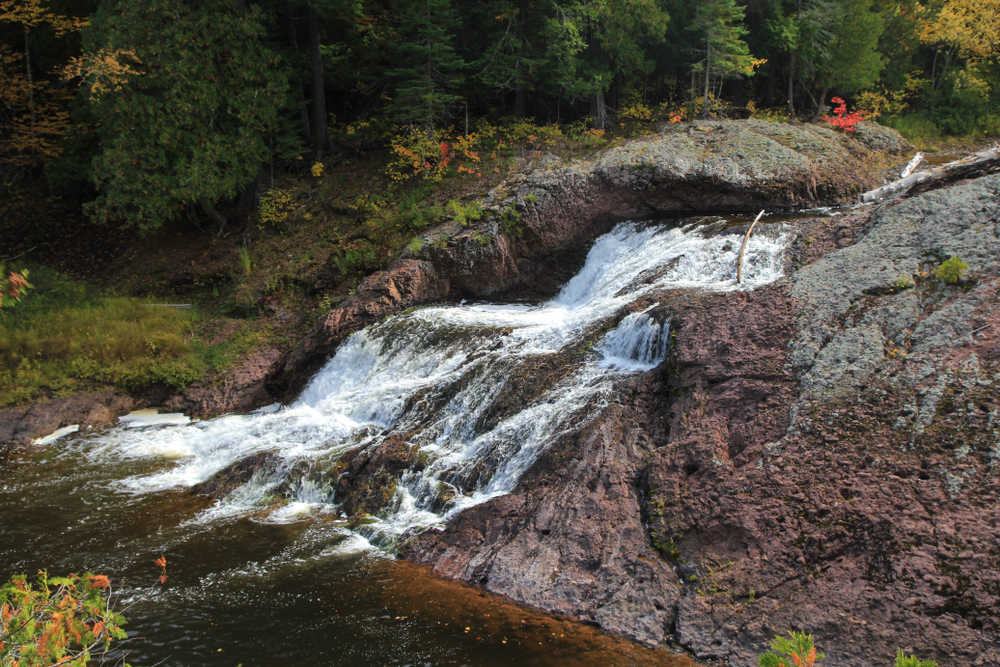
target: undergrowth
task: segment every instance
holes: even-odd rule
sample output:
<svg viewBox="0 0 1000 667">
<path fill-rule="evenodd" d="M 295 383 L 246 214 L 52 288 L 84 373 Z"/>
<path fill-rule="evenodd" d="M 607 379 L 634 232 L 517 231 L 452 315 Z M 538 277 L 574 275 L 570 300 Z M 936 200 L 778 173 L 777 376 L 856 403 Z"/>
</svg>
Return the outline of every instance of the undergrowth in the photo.
<svg viewBox="0 0 1000 667">
<path fill-rule="evenodd" d="M 206 362 L 199 356 L 193 330 L 197 313 L 155 306 L 148 300 L 110 295 L 39 265 L 29 264 L 35 289 L 29 298 L 3 313 L 0 319 L 0 408 L 35 399 L 65 395 L 100 386 L 114 386 L 127 391 L 137 391 L 162 383 L 174 390 L 180 390 L 203 373 Z"/>
</svg>

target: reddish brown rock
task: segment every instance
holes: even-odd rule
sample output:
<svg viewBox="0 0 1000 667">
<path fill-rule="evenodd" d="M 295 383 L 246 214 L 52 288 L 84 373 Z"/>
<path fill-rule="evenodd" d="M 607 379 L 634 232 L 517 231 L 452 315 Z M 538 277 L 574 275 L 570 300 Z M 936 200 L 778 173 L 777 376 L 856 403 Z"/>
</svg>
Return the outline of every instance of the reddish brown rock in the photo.
<svg viewBox="0 0 1000 667">
<path fill-rule="evenodd" d="M 101 428 L 114 423 L 119 416 L 126 414 L 137 407 L 137 400 L 111 391 L 100 392 L 56 399 L 23 407 L 0 411 L 0 450 L 6 447 L 29 445 L 32 440 L 44 437 L 63 427 L 79 424 L 81 428 Z"/>
<path fill-rule="evenodd" d="M 280 393 L 269 389 L 268 383 L 280 373 L 284 366 L 284 356 L 277 348 L 264 346 L 256 349 L 240 360 L 235 367 L 217 376 L 190 386 L 182 394 L 169 398 L 164 405 L 167 410 L 187 413 L 193 417 L 206 418 L 230 412 L 246 412 L 280 400 Z"/>
<path fill-rule="evenodd" d="M 590 426 L 560 439 L 528 473 L 526 481 L 515 492 L 462 512 L 444 531 L 424 534 L 405 546 L 402 556 L 431 566 L 440 576 L 470 582 L 522 604 L 562 614 L 653 645 L 662 642 L 669 630 L 678 588 L 672 572 L 650 545 L 644 524 L 640 486 L 643 460 L 652 449 L 659 424 L 642 422 L 643 413 L 634 407 L 612 406 Z M 629 392 L 637 406 L 653 400 L 654 384 L 646 381 Z"/>
<path fill-rule="evenodd" d="M 441 276 L 432 262 L 412 259 L 399 259 L 390 269 L 368 276 L 359 286 L 356 293 L 318 321 L 309 336 L 293 353 L 284 368 L 285 380 L 290 396 L 299 391 L 308 379 L 335 351 L 340 342 L 352 333 L 397 311 L 431 301 L 445 298 L 450 286 L 447 278 Z"/>
<path fill-rule="evenodd" d="M 224 468 L 205 481 L 194 485 L 188 491 L 193 494 L 207 496 L 217 499 L 224 498 L 234 490 L 246 484 L 257 474 L 269 467 L 273 467 L 277 458 L 272 452 L 261 452 L 240 460 Z"/>
</svg>

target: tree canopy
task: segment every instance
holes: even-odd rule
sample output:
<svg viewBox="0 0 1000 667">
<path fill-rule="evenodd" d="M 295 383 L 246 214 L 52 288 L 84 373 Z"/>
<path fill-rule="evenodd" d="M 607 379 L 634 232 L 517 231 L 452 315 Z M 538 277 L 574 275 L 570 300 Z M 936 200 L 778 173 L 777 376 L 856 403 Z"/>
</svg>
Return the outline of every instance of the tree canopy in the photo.
<svg viewBox="0 0 1000 667">
<path fill-rule="evenodd" d="M 235 196 L 257 172 L 268 155 L 268 133 L 285 100 L 286 84 L 278 56 L 265 46 L 260 8 L 252 7 L 243 13 L 223 0 L 211 0 L 194 7 L 182 0 L 122 0 L 103 4 L 85 33 L 85 49 L 90 55 L 113 51 L 129 53 L 131 72 L 121 86 L 101 90 L 96 79 L 87 81 L 102 150 L 93 162 L 92 177 L 100 193 L 88 210 L 100 220 L 118 219 L 142 229 L 153 228 L 182 213 L 185 207 L 196 203 L 209 213 L 220 231 L 226 222 L 213 208 L 220 198 Z"/>
<path fill-rule="evenodd" d="M 151 230 L 182 214 L 219 232 L 226 212 L 253 194 L 263 165 L 308 157 L 313 161 L 336 148 L 327 127 L 378 126 L 365 145 L 389 145 L 393 134 L 419 128 L 427 138 L 452 126 L 464 131 L 482 117 L 497 123 L 526 118 L 542 123 L 582 123 L 601 130 L 617 127 L 626 111 L 700 104 L 705 115 L 729 108 L 784 108 L 786 117 L 819 120 L 831 95 L 890 120 L 910 113 L 948 133 L 1000 131 L 1000 0 L 761 0 L 417 0 L 0 0 L 0 175 L 6 183 L 34 174 L 91 196 L 88 213 L 100 220 Z"/>
</svg>

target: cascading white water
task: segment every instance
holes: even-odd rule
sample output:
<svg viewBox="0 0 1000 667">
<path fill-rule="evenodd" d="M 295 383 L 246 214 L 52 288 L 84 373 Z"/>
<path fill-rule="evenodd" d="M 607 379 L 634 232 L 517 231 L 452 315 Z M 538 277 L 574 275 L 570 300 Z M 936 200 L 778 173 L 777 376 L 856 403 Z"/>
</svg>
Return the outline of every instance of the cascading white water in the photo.
<svg viewBox="0 0 1000 667">
<path fill-rule="evenodd" d="M 257 507 L 283 482 L 293 490 L 290 504 L 271 513 L 272 521 L 289 521 L 306 512 L 332 510 L 334 480 L 306 476 L 287 481 L 286 474 L 303 461 L 328 470 L 347 450 L 378 445 L 391 435 L 405 435 L 408 444 L 418 447 L 424 468 L 403 473 L 390 507 L 362 531 L 370 540 L 391 545 L 402 533 L 442 524 L 461 509 L 512 490 L 524 472 L 555 437 L 581 425 L 612 397 L 616 381 L 624 374 L 652 369 L 667 356 L 670 323 L 657 321 L 646 311 L 622 316 L 631 302 L 658 289 L 687 287 L 721 291 L 753 288 L 773 281 L 782 275 L 782 255 L 790 235 L 761 233 L 750 240 L 745 260 L 743 286 L 735 283 L 739 237 L 714 235 L 712 226 L 665 229 L 659 225 L 624 222 L 595 242 L 585 265 L 554 300 L 535 306 L 515 304 L 469 304 L 424 307 L 396 316 L 353 335 L 313 379 L 297 401 L 277 411 L 225 416 L 203 422 L 141 425 L 77 439 L 74 450 L 92 458 L 173 460 L 156 472 L 128 477 L 120 482 L 122 490 L 138 493 L 193 486 L 233 463 L 260 452 L 273 453 L 275 464 L 211 509 L 202 519 Z M 562 365 L 526 386 L 522 379 L 558 354 Z M 519 392 L 524 399 L 510 406 L 511 392 Z M 594 338 L 591 352 L 582 344 Z"/>
<path fill-rule="evenodd" d="M 628 315 L 601 342 L 595 349 L 604 356 L 601 366 L 618 368 L 624 370 L 645 371 L 653 369 L 666 358 L 669 346 L 669 322 L 659 323 L 646 313 L 653 307 L 645 311 Z"/>
</svg>

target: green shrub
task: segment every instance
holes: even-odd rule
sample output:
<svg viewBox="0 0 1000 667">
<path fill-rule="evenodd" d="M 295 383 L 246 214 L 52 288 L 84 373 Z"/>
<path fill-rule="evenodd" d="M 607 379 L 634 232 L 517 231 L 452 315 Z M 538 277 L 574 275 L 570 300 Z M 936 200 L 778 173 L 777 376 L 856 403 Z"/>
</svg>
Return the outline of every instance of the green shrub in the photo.
<svg viewBox="0 0 1000 667">
<path fill-rule="evenodd" d="M 954 284 L 960 281 L 963 273 L 969 267 L 959 257 L 955 256 L 942 263 L 935 272 L 935 275 L 946 282 Z"/>
<path fill-rule="evenodd" d="M 524 227 L 522 217 L 518 211 L 512 207 L 508 206 L 502 210 L 501 214 L 500 231 L 508 236 L 519 239 L 523 238 Z"/>
<path fill-rule="evenodd" d="M 342 256 L 334 256 L 333 261 L 343 276 L 355 271 L 363 271 L 379 267 L 378 259 L 375 247 L 371 243 L 366 240 L 362 240 L 353 244 L 346 250 Z"/>
<path fill-rule="evenodd" d="M 933 660 L 922 661 L 914 656 L 906 656 L 901 649 L 898 649 L 895 661 L 895 667 L 938 667 L 938 663 Z"/>
<path fill-rule="evenodd" d="M 463 226 L 471 226 L 473 222 L 482 218 L 483 213 L 479 201 L 474 201 L 466 206 L 455 200 L 450 200 L 445 209 L 453 218 L 455 222 Z"/>
<path fill-rule="evenodd" d="M 252 270 L 252 264 L 248 248 L 245 246 L 241 246 L 238 251 L 238 261 L 243 274 L 246 276 L 250 274 Z"/>
<path fill-rule="evenodd" d="M 932 120 L 922 113 L 914 113 L 901 116 L 884 117 L 880 122 L 898 131 L 910 142 L 919 146 L 927 144 L 941 139 L 941 130 Z"/>
<path fill-rule="evenodd" d="M 816 661 L 824 659 L 825 655 L 821 653 L 817 653 L 814 644 L 813 636 L 804 632 L 790 632 L 790 640 L 777 635 L 771 642 L 771 648 L 776 652 L 785 654 L 787 658 L 772 652 L 765 653 L 759 657 L 759 667 L 813 667 Z"/>
</svg>

